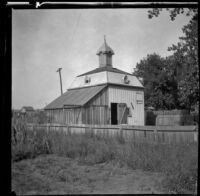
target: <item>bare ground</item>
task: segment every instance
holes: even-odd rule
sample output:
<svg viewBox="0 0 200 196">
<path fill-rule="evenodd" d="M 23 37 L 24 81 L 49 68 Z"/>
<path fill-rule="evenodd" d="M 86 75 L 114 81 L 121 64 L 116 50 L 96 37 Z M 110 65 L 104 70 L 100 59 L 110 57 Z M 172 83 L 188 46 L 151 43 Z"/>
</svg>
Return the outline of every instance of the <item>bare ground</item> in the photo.
<svg viewBox="0 0 200 196">
<path fill-rule="evenodd" d="M 16 192 L 16 194 L 64 194 L 131 194 L 137 194 L 139 193 L 144 194 L 155 193 L 153 194 L 166 193 L 162 186 L 163 174 L 152 172 L 146 172 L 139 170 L 133 170 L 115 163 L 106 163 L 91 165 L 81 163 L 77 160 L 53 155 L 44 155 L 33 159 L 23 160 L 19 162 L 12 163 L 12 190 Z"/>
</svg>

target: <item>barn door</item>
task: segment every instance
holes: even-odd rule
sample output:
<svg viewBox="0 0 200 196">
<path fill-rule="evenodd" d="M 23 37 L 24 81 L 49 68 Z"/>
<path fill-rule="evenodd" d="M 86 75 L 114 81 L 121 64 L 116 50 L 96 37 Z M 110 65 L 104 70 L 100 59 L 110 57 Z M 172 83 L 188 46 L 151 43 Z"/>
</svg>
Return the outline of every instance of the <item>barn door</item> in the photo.
<svg viewBox="0 0 200 196">
<path fill-rule="evenodd" d="M 118 124 L 118 106 L 117 105 L 119 104 L 115 103 L 111 103 L 111 124 L 113 125 Z"/>
<path fill-rule="evenodd" d="M 119 103 L 117 104 L 118 108 L 117 106 L 118 121 L 118 124 L 127 124 L 128 110 L 126 103 Z"/>
</svg>

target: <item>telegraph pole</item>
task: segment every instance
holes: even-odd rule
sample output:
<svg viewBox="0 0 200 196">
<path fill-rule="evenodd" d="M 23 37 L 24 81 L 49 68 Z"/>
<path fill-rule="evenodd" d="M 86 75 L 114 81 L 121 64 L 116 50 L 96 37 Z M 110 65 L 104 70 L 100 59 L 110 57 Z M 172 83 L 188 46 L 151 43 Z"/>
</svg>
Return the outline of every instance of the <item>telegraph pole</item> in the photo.
<svg viewBox="0 0 200 196">
<path fill-rule="evenodd" d="M 61 72 L 62 68 L 57 68 L 59 69 L 55 72 L 59 72 L 60 80 L 61 93 L 62 96 L 63 93 L 62 89 L 62 85 Z"/>
</svg>

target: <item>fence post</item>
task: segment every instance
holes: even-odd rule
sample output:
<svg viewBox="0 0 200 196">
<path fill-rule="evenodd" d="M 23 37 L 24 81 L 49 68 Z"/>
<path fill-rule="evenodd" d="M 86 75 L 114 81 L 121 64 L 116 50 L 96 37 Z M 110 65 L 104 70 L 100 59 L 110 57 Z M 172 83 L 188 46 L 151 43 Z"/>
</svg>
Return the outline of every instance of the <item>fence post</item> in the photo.
<svg viewBox="0 0 200 196">
<path fill-rule="evenodd" d="M 49 125 L 49 124 L 47 124 L 47 133 L 49 133 L 49 128 L 50 130 Z"/>
<path fill-rule="evenodd" d="M 157 129 L 155 127 L 154 132 L 154 138 L 155 142 L 159 142 L 158 141 Z"/>
<path fill-rule="evenodd" d="M 197 142 L 198 138 L 197 140 L 198 136 L 198 127 L 196 126 L 194 133 L 193 131 L 194 135 L 194 142 Z"/>
<path fill-rule="evenodd" d="M 93 129 L 91 124 L 89 127 L 89 133 L 90 137 L 93 137 Z"/>
<path fill-rule="evenodd" d="M 123 128 L 121 124 L 119 127 L 119 134 L 120 140 L 123 140 L 121 141 L 125 140 L 123 132 Z"/>
<path fill-rule="evenodd" d="M 195 187 L 195 195 L 197 195 L 197 191 L 198 187 L 197 185 L 197 181 L 196 180 Z"/>
<path fill-rule="evenodd" d="M 70 135 L 71 135 L 70 125 L 68 123 L 67 128 L 67 134 Z"/>
<path fill-rule="evenodd" d="M 62 134 L 64 134 L 64 124 L 63 122 L 62 129 Z"/>
</svg>

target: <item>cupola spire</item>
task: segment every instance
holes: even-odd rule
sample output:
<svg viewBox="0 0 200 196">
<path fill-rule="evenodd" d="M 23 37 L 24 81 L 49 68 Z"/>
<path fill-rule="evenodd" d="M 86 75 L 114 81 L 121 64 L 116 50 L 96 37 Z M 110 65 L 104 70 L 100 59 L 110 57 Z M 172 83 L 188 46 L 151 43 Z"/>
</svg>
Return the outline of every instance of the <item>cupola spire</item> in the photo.
<svg viewBox="0 0 200 196">
<path fill-rule="evenodd" d="M 111 66 L 112 68 L 112 55 L 114 55 L 114 51 L 108 46 L 106 41 L 106 37 L 104 34 L 104 42 L 102 46 L 101 46 L 97 52 L 97 54 L 99 57 L 99 67 Z"/>
<path fill-rule="evenodd" d="M 106 44 L 106 35 L 104 35 L 104 44 Z"/>
</svg>

